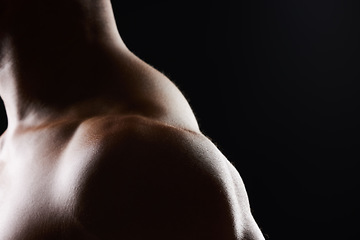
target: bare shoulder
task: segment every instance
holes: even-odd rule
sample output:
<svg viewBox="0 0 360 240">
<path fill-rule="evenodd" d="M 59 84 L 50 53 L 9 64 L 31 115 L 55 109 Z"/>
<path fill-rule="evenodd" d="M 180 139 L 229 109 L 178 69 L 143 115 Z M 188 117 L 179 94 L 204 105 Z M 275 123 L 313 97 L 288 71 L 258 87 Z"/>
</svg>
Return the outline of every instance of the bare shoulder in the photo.
<svg viewBox="0 0 360 240">
<path fill-rule="evenodd" d="M 83 210 L 78 212 L 79 220 L 87 227 L 93 230 L 95 235 L 111 238 L 120 234 L 124 237 L 129 236 L 133 239 L 142 239 L 146 238 L 167 239 L 263 239 L 251 215 L 245 189 L 241 179 L 236 170 L 210 140 L 200 133 L 180 129 L 138 116 L 130 116 L 113 120 L 108 118 L 92 120 L 83 125 L 91 143 L 96 145 L 97 150 L 84 187 L 80 195 L 80 205 Z"/>
</svg>

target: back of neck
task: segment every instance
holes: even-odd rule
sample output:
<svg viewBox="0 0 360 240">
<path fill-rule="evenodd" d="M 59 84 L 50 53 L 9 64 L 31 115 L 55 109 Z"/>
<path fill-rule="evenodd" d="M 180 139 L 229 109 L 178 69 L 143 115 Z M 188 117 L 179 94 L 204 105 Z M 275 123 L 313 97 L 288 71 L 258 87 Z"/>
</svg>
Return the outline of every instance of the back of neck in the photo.
<svg viewBox="0 0 360 240">
<path fill-rule="evenodd" d="M 34 108 L 47 108 L 60 109 L 74 103 L 99 96 L 107 85 L 106 81 L 111 81 L 108 75 L 112 72 L 105 63 L 112 61 L 109 56 L 110 51 L 126 52 L 127 50 L 117 30 L 111 6 L 110 0 L 97 0 L 93 1 L 77 0 L 37 0 L 33 1 L 17 0 L 7 1 L 0 13 L 1 24 L 0 29 L 0 93 L 5 103 L 8 116 L 12 122 L 23 118 Z"/>
</svg>

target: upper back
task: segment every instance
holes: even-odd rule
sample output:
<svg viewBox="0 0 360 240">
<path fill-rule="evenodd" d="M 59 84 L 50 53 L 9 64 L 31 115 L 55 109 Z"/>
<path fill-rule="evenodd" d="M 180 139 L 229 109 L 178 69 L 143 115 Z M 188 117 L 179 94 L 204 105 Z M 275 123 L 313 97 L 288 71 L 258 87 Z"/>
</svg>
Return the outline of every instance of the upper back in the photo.
<svg viewBox="0 0 360 240">
<path fill-rule="evenodd" d="M 44 154 L 47 141 L 50 148 L 56 148 L 56 144 L 51 144 L 51 137 L 42 143 L 43 150 L 29 151 L 27 157 L 23 153 L 23 161 L 0 173 L 0 181 L 5 172 L 10 180 L 12 188 L 7 191 L 9 201 L 0 202 L 1 215 L 0 220 L 0 239 L 54 239 L 54 232 L 61 239 L 119 239 L 203 239 L 241 239 L 249 227 L 250 233 L 260 236 L 257 228 L 250 214 L 246 193 L 241 180 L 234 168 L 208 139 L 199 133 L 181 129 L 138 116 L 110 116 L 90 119 L 68 128 L 68 133 L 63 135 L 63 142 L 59 142 L 57 154 L 48 155 L 48 160 L 39 165 L 36 161 L 39 153 Z M 6 226 L 8 235 L 1 235 Z M 13 220 L 10 225 L 8 216 L 12 216 Z M 54 133 L 55 140 L 60 138 Z M 6 208 L 8 213 L 1 211 Z M 9 230 L 11 225 L 15 230 Z"/>
</svg>

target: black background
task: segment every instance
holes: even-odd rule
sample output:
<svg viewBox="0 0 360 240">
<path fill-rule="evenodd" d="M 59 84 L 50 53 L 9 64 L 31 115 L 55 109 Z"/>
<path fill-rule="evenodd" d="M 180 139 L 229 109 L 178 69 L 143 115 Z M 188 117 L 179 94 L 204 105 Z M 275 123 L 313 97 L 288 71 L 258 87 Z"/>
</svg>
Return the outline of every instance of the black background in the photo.
<svg viewBox="0 0 360 240">
<path fill-rule="evenodd" d="M 359 1 L 337 0 L 218 1 L 118 1 L 114 0 L 113 5 L 120 32 L 127 46 L 137 55 L 172 79 L 188 99 L 199 121 L 202 131 L 212 139 L 239 171 L 246 185 L 255 218 L 268 239 L 286 240 L 291 239 L 357 239 L 359 207 L 359 180 L 357 166 L 359 158 L 359 70 Z M 1 121 L 5 129 L 5 114 L 1 113 Z"/>
</svg>

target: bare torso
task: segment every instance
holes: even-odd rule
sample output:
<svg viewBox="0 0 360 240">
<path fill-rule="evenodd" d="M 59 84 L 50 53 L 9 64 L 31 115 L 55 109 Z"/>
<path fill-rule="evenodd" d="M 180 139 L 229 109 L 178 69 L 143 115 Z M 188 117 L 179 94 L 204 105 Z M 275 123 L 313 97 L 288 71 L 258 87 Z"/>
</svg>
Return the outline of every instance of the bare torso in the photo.
<svg viewBox="0 0 360 240">
<path fill-rule="evenodd" d="M 94 239 L 109 240 L 113 239 L 132 240 L 142 239 L 203 240 L 263 240 L 262 235 L 251 214 L 246 192 L 239 174 L 208 138 L 201 134 L 195 117 L 187 101 L 175 85 L 161 73 L 142 61 L 127 49 L 118 32 L 110 0 L 89 1 L 85 0 L 37 1 L 5 0 L 3 6 L 5 10 L 0 12 L 0 64 L 0 93 L 5 105 L 9 124 L 8 129 L 0 138 L 0 240 L 21 240 Z"/>
<path fill-rule="evenodd" d="M 164 76 L 143 63 L 135 57 L 131 56 L 126 61 L 132 63 L 125 72 L 118 73 L 126 84 L 122 85 L 133 94 L 118 105 L 112 102 L 93 101 L 76 106 L 64 117 L 52 122 L 41 124 L 35 127 L 11 129 L 7 130 L 0 140 L 0 240 L 113 239 L 198 239 L 242 239 L 246 229 L 250 229 L 249 239 L 263 239 L 251 215 L 245 190 L 240 177 L 235 169 L 209 140 L 201 134 L 191 110 L 180 91 Z M 124 64 L 121 59 L 118 64 Z"/>
<path fill-rule="evenodd" d="M 259 232 L 251 216 L 247 216 L 248 207 L 246 194 L 241 181 L 235 170 L 210 142 L 200 134 L 183 130 L 137 116 L 120 117 L 116 116 L 94 118 L 80 122 L 76 121 L 56 124 L 32 131 L 20 133 L 12 139 L 3 135 L 4 144 L 1 152 L 0 179 L 0 240 L 71 239 L 217 239 L 242 239 L 240 231 L 238 238 L 231 234 L 234 228 L 242 229 L 235 224 L 252 226 L 250 233 L 256 236 Z M 224 195 L 228 207 L 220 206 L 217 210 L 217 200 L 203 199 L 203 195 L 217 197 L 217 191 L 223 191 L 211 182 L 218 178 L 227 186 Z"/>
</svg>

